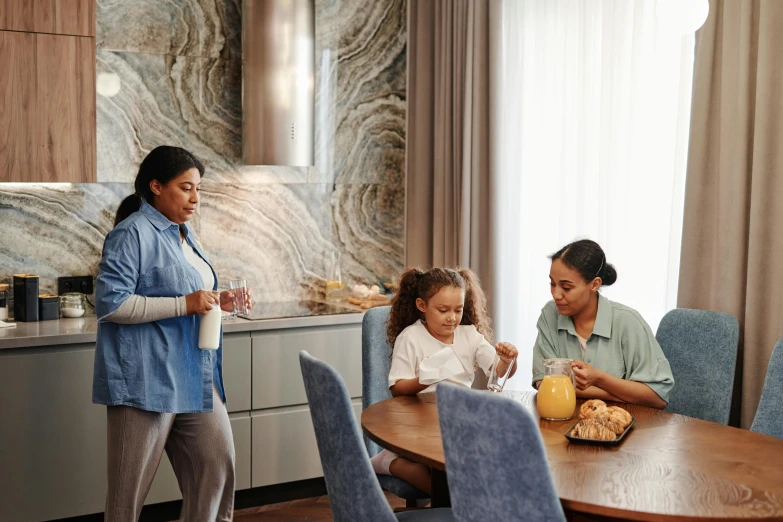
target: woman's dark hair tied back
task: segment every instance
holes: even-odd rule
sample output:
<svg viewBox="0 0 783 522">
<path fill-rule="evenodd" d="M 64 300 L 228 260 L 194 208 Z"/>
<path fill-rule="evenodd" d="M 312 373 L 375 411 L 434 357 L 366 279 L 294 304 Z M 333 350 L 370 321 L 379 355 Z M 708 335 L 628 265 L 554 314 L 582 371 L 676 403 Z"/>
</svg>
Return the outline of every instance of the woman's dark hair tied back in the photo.
<svg viewBox="0 0 783 522">
<path fill-rule="evenodd" d="M 585 239 L 572 242 L 548 257 L 553 261 L 559 259 L 567 266 L 577 271 L 586 282 L 590 282 L 597 277 L 602 279 L 602 286 L 609 286 L 615 283 L 618 275 L 613 265 L 609 264 L 605 254 L 601 247 L 594 241 Z"/>
<path fill-rule="evenodd" d="M 442 268 L 436 267 L 425 271 L 419 268 L 412 268 L 407 270 L 401 275 L 398 289 L 392 301 L 389 322 L 387 328 L 387 340 L 392 348 L 397 337 L 403 330 L 423 317 L 416 305 L 416 300 L 420 298 L 426 302 L 444 287 L 452 287 L 465 289 L 465 297 L 461 325 L 473 325 L 491 342 L 493 334 L 487 311 L 487 300 L 478 280 L 473 272 L 467 269 L 456 270 L 449 268 Z"/>
<path fill-rule="evenodd" d="M 138 173 L 134 182 L 134 193 L 123 200 L 118 209 L 115 219 L 115 226 L 140 208 L 143 199 L 152 204 L 153 196 L 150 187 L 151 181 L 156 180 L 165 185 L 170 181 L 192 168 L 196 168 L 202 178 L 205 172 L 204 165 L 191 153 L 183 148 L 163 145 L 157 147 L 148 153 L 140 165 Z"/>
</svg>

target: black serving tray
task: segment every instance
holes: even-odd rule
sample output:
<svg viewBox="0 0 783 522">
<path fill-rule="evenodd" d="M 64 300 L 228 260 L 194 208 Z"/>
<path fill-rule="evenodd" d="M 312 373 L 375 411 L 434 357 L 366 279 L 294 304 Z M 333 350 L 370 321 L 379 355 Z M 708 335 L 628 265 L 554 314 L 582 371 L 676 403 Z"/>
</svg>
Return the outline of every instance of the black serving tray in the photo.
<svg viewBox="0 0 783 522">
<path fill-rule="evenodd" d="M 611 441 L 605 440 L 582 438 L 570 436 L 570 433 L 579 421 L 570 427 L 564 436 L 572 443 L 584 444 L 608 447 L 615 447 L 622 443 L 622 442 L 635 425 L 636 419 L 637 418 L 633 417 L 630 423 L 626 428 L 624 432 L 616 439 Z"/>
</svg>

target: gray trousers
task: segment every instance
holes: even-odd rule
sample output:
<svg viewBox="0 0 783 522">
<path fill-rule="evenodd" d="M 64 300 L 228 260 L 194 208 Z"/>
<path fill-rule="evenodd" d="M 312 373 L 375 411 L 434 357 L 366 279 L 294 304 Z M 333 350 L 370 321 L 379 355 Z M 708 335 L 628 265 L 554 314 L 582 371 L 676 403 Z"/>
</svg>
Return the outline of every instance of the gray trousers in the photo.
<svg viewBox="0 0 783 522">
<path fill-rule="evenodd" d="M 108 434 L 108 487 L 105 516 L 106 522 L 136 522 L 138 518 L 165 449 L 176 475 L 183 498 L 181 517 L 185 522 L 200 521 L 232 521 L 235 483 L 235 453 L 231 428 L 226 408 L 213 386 L 213 412 L 182 414 L 150 412 L 127 406 L 107 406 Z"/>
</svg>

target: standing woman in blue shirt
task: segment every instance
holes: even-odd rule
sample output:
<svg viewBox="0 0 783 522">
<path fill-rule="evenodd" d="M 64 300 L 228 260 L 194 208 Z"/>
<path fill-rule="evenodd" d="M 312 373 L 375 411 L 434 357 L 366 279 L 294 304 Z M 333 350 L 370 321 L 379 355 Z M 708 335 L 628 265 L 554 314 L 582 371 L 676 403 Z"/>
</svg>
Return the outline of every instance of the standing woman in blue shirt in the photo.
<svg viewBox="0 0 783 522">
<path fill-rule="evenodd" d="M 99 320 L 94 374 L 93 403 L 107 405 L 108 437 L 108 487 L 105 516 L 107 521 L 137 521 L 164 450 L 175 471 L 183 497 L 182 518 L 186 521 L 227 521 L 232 519 L 235 481 L 233 437 L 226 408 L 222 374 L 222 339 L 218 350 L 201 350 L 198 346 L 200 316 L 216 306 L 231 312 L 233 308 L 229 292 L 217 293 L 217 277 L 188 224 L 197 207 L 204 167 L 188 150 L 163 145 L 152 150 L 142 162 L 135 182 L 135 193 L 120 203 L 114 227 L 105 240 L 96 286 L 96 310 Z"/>
</svg>

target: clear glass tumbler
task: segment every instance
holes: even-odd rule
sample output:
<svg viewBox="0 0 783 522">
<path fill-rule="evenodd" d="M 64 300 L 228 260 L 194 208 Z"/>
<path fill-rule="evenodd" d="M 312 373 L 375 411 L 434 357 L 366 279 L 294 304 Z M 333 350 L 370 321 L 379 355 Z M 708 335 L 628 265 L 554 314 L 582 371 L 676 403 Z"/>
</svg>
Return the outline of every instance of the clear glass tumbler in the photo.
<svg viewBox="0 0 783 522">
<path fill-rule="evenodd" d="M 501 393 L 511 373 L 516 362 L 516 358 L 507 358 L 496 353 L 487 385 L 487 388 L 490 392 Z"/>
<path fill-rule="evenodd" d="M 239 280 L 233 280 L 229 282 L 229 286 L 231 294 L 233 307 L 233 315 L 248 315 L 247 300 L 247 282 L 244 278 Z"/>
</svg>

